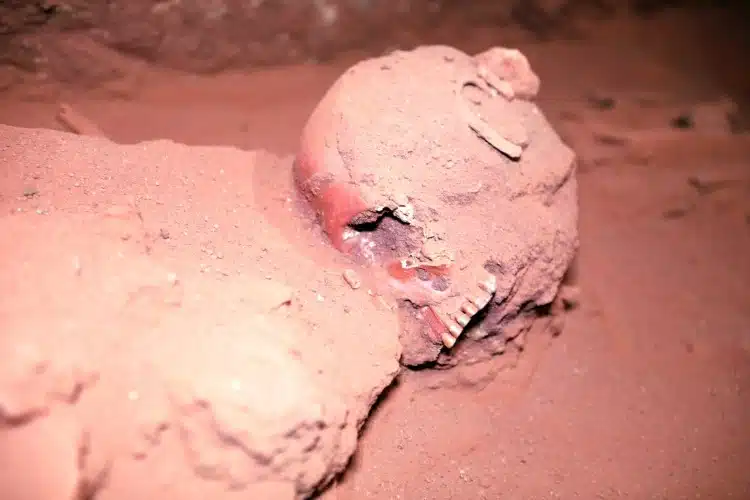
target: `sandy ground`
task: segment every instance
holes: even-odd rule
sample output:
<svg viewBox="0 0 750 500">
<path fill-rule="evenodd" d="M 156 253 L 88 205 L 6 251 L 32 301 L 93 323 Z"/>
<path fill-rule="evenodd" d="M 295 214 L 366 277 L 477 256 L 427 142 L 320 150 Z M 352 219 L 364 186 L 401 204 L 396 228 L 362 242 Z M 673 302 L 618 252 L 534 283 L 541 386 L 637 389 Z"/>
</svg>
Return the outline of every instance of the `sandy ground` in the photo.
<svg viewBox="0 0 750 500">
<path fill-rule="evenodd" d="M 710 124 L 682 131 L 669 126 L 679 114 L 731 94 L 740 104 L 748 83 L 730 70 L 731 52 L 712 58 L 703 55 L 701 40 L 680 15 L 632 26 L 610 25 L 589 41 L 518 43 L 543 81 L 539 104 L 582 158 L 579 176 L 581 204 L 581 249 L 577 277 L 582 291 L 581 306 L 571 314 L 562 337 L 529 337 L 518 359 L 499 358 L 481 366 L 438 372 L 405 372 L 372 414 L 352 466 L 322 497 L 326 499 L 581 498 L 750 498 L 750 406 L 750 137 Z M 0 122 L 13 125 L 62 129 L 55 116 L 59 102 L 67 102 L 119 143 L 164 137 L 191 145 L 232 145 L 243 149 L 266 148 L 279 153 L 293 153 L 299 131 L 319 98 L 349 60 L 326 66 L 286 68 L 254 74 L 229 74 L 203 78 L 150 71 L 117 99 L 110 91 L 83 93 L 46 87 L 14 89 L 0 96 Z M 504 43 L 501 35 L 461 42 L 476 47 Z M 34 198 L 4 201 L 33 212 Z M 655 42 L 667 33 L 687 35 L 683 38 Z M 269 183 L 265 195 L 271 200 L 275 187 Z M 69 191 L 70 203 L 83 194 Z M 221 232 L 211 236 L 219 247 Z"/>
</svg>

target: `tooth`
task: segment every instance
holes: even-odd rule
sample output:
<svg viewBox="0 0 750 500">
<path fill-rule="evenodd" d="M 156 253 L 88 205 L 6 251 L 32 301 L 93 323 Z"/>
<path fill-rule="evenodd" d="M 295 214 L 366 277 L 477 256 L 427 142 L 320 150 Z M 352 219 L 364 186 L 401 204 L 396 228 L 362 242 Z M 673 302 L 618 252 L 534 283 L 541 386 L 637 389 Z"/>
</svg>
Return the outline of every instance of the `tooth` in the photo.
<svg viewBox="0 0 750 500">
<path fill-rule="evenodd" d="M 441 336 L 444 344 L 448 349 L 452 348 L 455 344 L 457 339 L 453 337 L 447 332 L 443 332 Z"/>
<path fill-rule="evenodd" d="M 484 300 L 476 297 L 469 297 L 469 301 L 478 309 L 482 309 L 486 304 Z"/>
<path fill-rule="evenodd" d="M 472 300 L 473 304 L 477 306 L 480 309 L 482 309 L 487 306 L 487 305 L 490 301 L 493 295 L 489 294 L 483 294 L 482 296 L 476 297 Z"/>
<path fill-rule="evenodd" d="M 490 294 L 495 293 L 496 289 L 496 280 L 494 276 L 491 277 L 479 282 L 478 284 L 481 289 Z"/>
<path fill-rule="evenodd" d="M 451 322 L 448 326 L 448 328 L 453 337 L 457 338 L 462 334 L 463 330 L 459 325 L 453 322 Z"/>
<path fill-rule="evenodd" d="M 489 288 L 491 288 L 492 292 L 490 293 L 495 293 L 497 289 L 497 278 L 493 275 L 491 275 L 487 278 L 486 283 L 487 283 Z"/>
<path fill-rule="evenodd" d="M 471 318 L 468 316 L 464 314 L 460 313 L 456 313 L 455 316 L 456 321 L 463 327 L 466 327 L 469 323 Z"/>
<path fill-rule="evenodd" d="M 462 309 L 467 315 L 472 316 L 476 315 L 480 309 L 470 302 L 469 302 L 462 304 Z"/>
</svg>

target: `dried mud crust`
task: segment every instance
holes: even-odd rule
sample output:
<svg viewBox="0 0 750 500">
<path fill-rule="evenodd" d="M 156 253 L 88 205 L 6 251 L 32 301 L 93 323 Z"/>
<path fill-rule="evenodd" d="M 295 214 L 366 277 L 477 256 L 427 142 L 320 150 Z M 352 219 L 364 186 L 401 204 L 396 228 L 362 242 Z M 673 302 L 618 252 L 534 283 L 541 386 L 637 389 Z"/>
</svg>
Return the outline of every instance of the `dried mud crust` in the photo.
<svg viewBox="0 0 750 500">
<path fill-rule="evenodd" d="M 0 488 L 21 498 L 235 498 L 241 494 L 256 498 L 305 498 L 343 470 L 355 449 L 358 432 L 377 397 L 398 373 L 400 351 L 395 317 L 378 306 L 364 290 L 354 291 L 340 279 L 342 261 L 299 222 L 299 231 L 285 234 L 264 211 L 284 212 L 293 187 L 280 176 L 269 194 L 255 186 L 260 168 L 266 176 L 291 166 L 273 155 L 225 148 L 193 148 L 163 141 L 121 147 L 105 139 L 2 126 L 0 135 L 3 184 L 0 188 L 1 225 L 4 236 L 0 251 L 0 285 L 5 292 L 0 305 L 0 461 Z M 56 471 L 32 478 L 24 469 Z M 231 225 L 232 220 L 248 225 L 241 231 Z"/>
<path fill-rule="evenodd" d="M 520 314 L 551 303 L 578 246 L 575 157 L 532 101 L 540 82 L 520 52 L 500 47 L 474 57 L 447 46 L 430 46 L 360 62 L 342 75 L 317 106 L 305 128 L 295 166 L 297 182 L 319 213 L 325 230 L 336 247 L 359 258 L 398 271 L 386 273 L 381 280 L 401 300 L 403 363 L 412 366 L 435 361 L 444 344 L 450 348 L 463 330 L 476 339 L 501 334 Z M 400 249 L 394 241 L 410 241 Z"/>
</svg>

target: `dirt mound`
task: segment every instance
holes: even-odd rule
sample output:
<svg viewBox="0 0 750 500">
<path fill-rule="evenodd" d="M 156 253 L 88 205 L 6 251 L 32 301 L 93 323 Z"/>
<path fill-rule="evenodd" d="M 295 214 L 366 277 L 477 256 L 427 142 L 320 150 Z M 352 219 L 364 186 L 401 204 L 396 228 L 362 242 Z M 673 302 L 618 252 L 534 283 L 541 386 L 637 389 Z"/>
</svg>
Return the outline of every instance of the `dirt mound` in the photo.
<svg viewBox="0 0 750 500">
<path fill-rule="evenodd" d="M 4 361 L 0 378 L 2 489 L 15 498 L 71 498 L 97 491 L 97 498 L 232 498 L 240 494 L 256 498 L 300 498 L 308 495 L 344 469 L 356 446 L 358 432 L 377 397 L 398 373 L 400 352 L 396 319 L 364 290 L 353 290 L 341 277 L 345 265 L 304 219 L 279 220 L 291 210 L 290 162 L 264 153 L 224 148 L 190 148 L 166 140 L 123 147 L 101 138 L 80 137 L 48 131 L 1 127 L 2 213 L 0 344 Z M 273 194 L 257 190 L 259 183 L 275 182 Z M 58 471 L 41 479 L 27 470 Z"/>
</svg>

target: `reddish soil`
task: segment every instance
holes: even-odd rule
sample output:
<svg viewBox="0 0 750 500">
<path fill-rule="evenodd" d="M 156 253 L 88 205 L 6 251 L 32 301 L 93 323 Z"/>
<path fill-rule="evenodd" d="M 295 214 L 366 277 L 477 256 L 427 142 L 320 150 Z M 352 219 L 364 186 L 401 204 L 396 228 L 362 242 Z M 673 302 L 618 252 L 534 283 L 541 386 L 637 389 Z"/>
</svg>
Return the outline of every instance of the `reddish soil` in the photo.
<svg viewBox="0 0 750 500">
<path fill-rule="evenodd" d="M 748 81 L 732 72 L 732 52 L 709 58 L 695 23 L 683 15 L 670 15 L 639 24 L 618 22 L 591 28 L 590 38 L 576 42 L 518 43 L 541 78 L 540 106 L 581 158 L 579 173 L 581 248 L 575 278 L 581 290 L 580 307 L 571 312 L 561 337 L 528 335 L 519 354 L 445 371 L 404 372 L 379 403 L 366 425 L 352 467 L 320 497 L 328 499 L 579 498 L 750 498 L 750 344 L 750 135 L 726 128 L 712 103 L 727 94 L 741 104 Z M 118 143 L 164 138 L 191 145 L 225 145 L 292 154 L 306 119 L 327 88 L 352 59 L 325 66 L 292 67 L 255 73 L 198 77 L 147 69 L 127 91 L 107 89 L 82 93 L 50 85 L 13 88 L 0 95 L 0 122 L 11 125 L 66 130 L 56 119 L 59 103 L 67 103 Z M 177 266 L 194 266 L 201 242 L 211 241 L 211 252 L 202 257 L 208 266 L 242 266 L 243 253 L 216 257 L 217 249 L 242 247 L 225 228 L 245 223 L 224 206 L 211 214 L 211 224 L 196 223 L 200 213 L 173 219 L 172 234 L 190 231 L 184 247 L 179 237 L 168 243 Z M 41 217 L 57 203 L 70 207 L 92 201 L 84 190 L 48 187 L 50 194 L 19 193 L 2 201 L 2 207 Z M 277 200 L 280 179 L 271 171 L 266 185 L 244 186 L 274 211 L 279 238 L 295 239 L 283 200 Z M 219 207 L 221 192 L 213 185 L 194 188 L 191 202 L 202 207 Z M 2 255 L 44 254 L 44 238 L 36 236 L 33 248 L 16 248 L 13 239 L 4 238 Z M 464 37 L 457 46 L 473 50 L 508 43 L 484 33 L 483 38 Z M 185 202 L 172 190 L 154 188 L 162 205 L 174 208 Z M 91 180 L 96 167 L 86 163 L 68 167 L 75 179 Z M 697 120 L 689 131 L 673 127 L 679 115 L 692 111 Z M 162 311 L 141 309 L 133 327 L 157 319 Z M 69 293 L 51 280 L 44 283 L 46 296 Z M 316 256 L 332 268 L 338 261 L 313 245 Z M 207 290 L 219 297 L 228 292 L 219 278 Z M 133 179 L 152 177 L 147 167 L 131 173 Z M 75 245 L 77 232 L 71 228 L 64 236 Z M 709 119 L 696 111 L 707 102 Z M 38 317 L 33 325 L 43 329 L 45 317 Z M 222 168 L 206 164 L 206 172 Z M 38 222 L 38 231 L 51 230 Z"/>
</svg>

